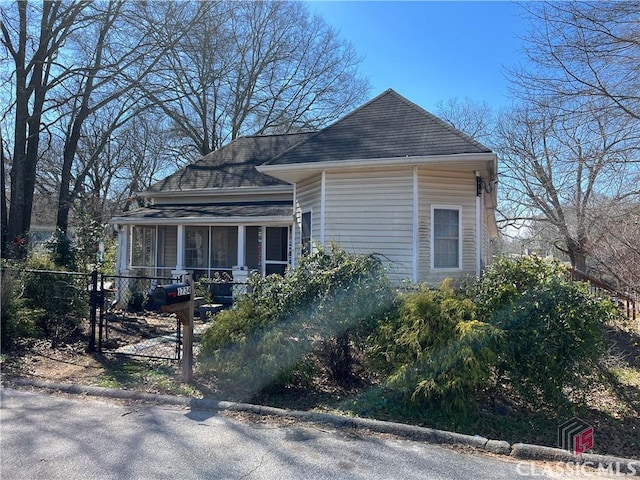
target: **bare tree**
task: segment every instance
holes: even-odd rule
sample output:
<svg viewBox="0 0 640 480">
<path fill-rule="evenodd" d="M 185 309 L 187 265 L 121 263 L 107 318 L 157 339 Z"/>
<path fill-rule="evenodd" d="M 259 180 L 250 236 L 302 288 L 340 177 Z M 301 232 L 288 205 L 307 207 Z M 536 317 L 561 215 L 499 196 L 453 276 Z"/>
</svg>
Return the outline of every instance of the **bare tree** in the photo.
<svg viewBox="0 0 640 480">
<path fill-rule="evenodd" d="M 139 87 L 156 68 L 159 62 L 179 39 L 190 31 L 191 24 L 182 24 L 182 30 L 173 37 L 169 35 L 165 24 L 158 24 L 156 17 L 147 15 L 146 7 L 121 0 L 91 4 L 95 20 L 78 35 L 70 36 L 69 49 L 74 52 L 75 61 L 82 65 L 77 74 L 69 78 L 65 85 L 72 96 L 67 99 L 63 97 L 59 103 L 66 111 L 61 116 L 65 142 L 60 182 L 57 227 L 64 232 L 68 227 L 69 214 L 73 201 L 82 190 L 84 181 L 90 170 L 94 169 L 99 157 L 115 132 L 153 105 L 147 102 Z M 93 129 L 91 133 L 99 135 L 97 141 L 84 141 L 84 148 L 91 146 L 91 150 L 79 156 L 78 150 L 82 137 L 86 135 L 85 123 L 102 110 L 108 108 L 109 115 L 100 117 L 103 121 L 101 130 Z M 165 13 L 174 20 L 181 19 L 185 4 L 172 2 L 166 4 Z M 87 36 L 94 40 L 88 43 Z M 76 168 L 79 161 L 82 168 Z"/>
<path fill-rule="evenodd" d="M 632 2 L 533 2 L 521 4 L 532 25 L 525 42 L 526 67 L 511 70 L 512 91 L 527 106 L 506 116 L 501 126 L 503 177 L 508 185 L 500 190 L 514 202 L 502 202 L 519 210 L 511 219 L 536 218 L 551 225 L 556 232 L 555 245 L 567 254 L 576 268 L 584 271 L 590 269 L 621 285 L 640 276 L 634 240 L 639 232 L 633 219 L 640 202 L 640 151 L 638 142 L 640 119 L 640 4 Z"/>
<path fill-rule="evenodd" d="M 189 152 L 203 154 L 240 135 L 310 129 L 338 117 L 362 99 L 369 84 L 356 75 L 358 61 L 351 47 L 340 40 L 335 32 L 318 18 L 310 17 L 304 4 L 290 2 L 130 2 L 116 0 L 77 2 L 51 1 L 35 4 L 19 1 L 1 10 L 0 43 L 13 63 L 2 60 L 2 67 L 12 72 L 12 100 L 2 115 L 14 121 L 13 155 L 5 162 L 11 166 L 11 207 L 3 226 L 10 227 L 8 237 L 21 243 L 29 233 L 35 189 L 58 197 L 57 226 L 66 232 L 73 203 L 82 195 L 103 195 L 102 201 L 94 204 L 105 206 L 125 193 L 146 187 L 161 166 L 173 151 L 178 163 L 188 160 Z M 155 151 L 157 166 L 138 154 L 141 150 L 127 126 L 134 121 L 146 127 L 142 137 L 163 133 L 162 152 Z M 153 133 L 143 118 L 155 114 Z M 122 163 L 127 156 L 113 154 L 128 149 L 130 161 Z M 131 176 L 125 186 L 124 170 Z"/>
<path fill-rule="evenodd" d="M 0 251 L 2 252 L 6 251 L 7 245 L 7 226 L 8 216 L 6 198 L 5 164 L 5 146 L 2 137 L 2 132 L 0 129 L 0 216 L 1 220 L 0 227 Z"/>
<path fill-rule="evenodd" d="M 640 236 L 640 203 L 626 202 L 622 204 L 618 204 L 615 211 L 601 211 L 597 209 L 593 212 L 598 238 L 591 253 L 591 268 L 597 276 L 618 289 L 623 290 L 628 289 L 640 293 L 640 244 L 638 240 Z"/>
<path fill-rule="evenodd" d="M 43 2 L 35 8 L 25 0 L 13 3 L 14 11 L 8 5 L 1 10 L 0 42 L 13 63 L 14 85 L 13 113 L 14 129 L 12 164 L 10 175 L 11 193 L 6 229 L 8 239 L 18 246 L 25 244 L 30 227 L 37 165 L 40 153 L 40 134 L 47 118 L 46 103 L 48 93 L 69 75 L 68 70 L 58 68 L 57 59 L 63 44 L 72 32 L 83 27 L 86 20 L 82 15 L 89 2 Z M 18 248 L 14 253 L 19 256 L 24 255 L 24 249 Z"/>
<path fill-rule="evenodd" d="M 217 1 L 200 3 L 193 6 L 193 16 L 198 18 L 198 26 L 165 57 L 162 70 L 156 77 L 156 85 L 163 85 L 162 91 L 155 91 L 149 84 L 147 94 L 172 121 L 173 130 L 187 141 L 197 155 L 204 155 L 241 135 L 285 132 L 304 129 L 312 129 L 338 118 L 360 101 L 368 92 L 368 83 L 357 75 L 359 59 L 350 45 L 341 40 L 336 32 L 317 17 L 312 17 L 303 3 L 258 1 L 238 2 Z"/>
<path fill-rule="evenodd" d="M 128 124 L 128 128 L 119 131 L 111 137 L 106 147 L 96 161 L 90 162 L 91 167 L 88 171 L 83 187 L 84 191 L 92 197 L 97 205 L 99 214 L 106 220 L 124 207 L 135 206 L 136 194 L 176 169 L 176 158 L 172 153 L 170 147 L 171 139 L 167 138 L 163 118 L 160 114 L 147 111 L 144 115 L 137 116 Z M 94 120 L 92 127 L 96 134 L 87 136 L 88 139 L 99 139 L 104 123 Z M 88 146 L 87 151 L 95 151 L 95 146 Z M 106 110 L 103 115 L 109 116 Z"/>
<path fill-rule="evenodd" d="M 612 108 L 623 114 L 640 119 L 640 26 L 640 6 L 639 2 L 606 1 L 602 2 L 525 2 L 521 4 L 532 23 L 532 29 L 528 36 L 525 51 L 531 66 L 519 71 L 512 71 L 512 76 L 516 81 L 515 94 L 530 101 L 549 97 L 576 98 L 596 97 L 601 108 Z"/>
<path fill-rule="evenodd" d="M 436 103 L 436 115 L 450 124 L 455 128 L 465 133 L 475 140 L 488 146 L 495 142 L 494 136 L 496 118 L 496 114 L 487 102 L 476 102 L 468 97 L 462 99 L 456 98 L 451 98 L 445 101 L 440 101 Z"/>
<path fill-rule="evenodd" d="M 637 123 L 628 117 L 617 116 L 593 103 L 576 108 L 571 116 L 565 113 L 571 110 L 567 104 L 559 105 L 555 102 L 544 107 L 540 101 L 537 105 L 527 105 L 502 116 L 499 123 L 502 194 L 506 201 L 519 210 L 518 218 L 511 218 L 519 222 L 546 221 L 554 227 L 558 236 L 555 246 L 568 255 L 574 268 L 587 272 L 587 261 L 596 243 L 594 234 L 598 217 L 595 212 L 613 211 L 620 203 L 640 198 L 640 185 L 636 182 L 629 182 L 629 178 L 637 178 L 639 165 L 633 161 L 640 145 L 640 139 Z"/>
</svg>

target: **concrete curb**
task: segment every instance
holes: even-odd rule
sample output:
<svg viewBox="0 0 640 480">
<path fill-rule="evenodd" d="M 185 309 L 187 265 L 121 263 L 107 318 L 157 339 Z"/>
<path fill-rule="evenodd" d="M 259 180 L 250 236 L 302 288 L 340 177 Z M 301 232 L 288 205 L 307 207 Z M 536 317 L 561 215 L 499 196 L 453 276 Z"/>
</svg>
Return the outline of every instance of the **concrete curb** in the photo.
<svg viewBox="0 0 640 480">
<path fill-rule="evenodd" d="M 606 472 L 623 474 L 627 476 L 640 476 L 640 461 L 605 455 L 585 454 L 577 456 L 563 449 L 520 443 L 510 444 L 505 441 L 490 439 L 477 435 L 470 435 L 392 422 L 361 418 L 350 417 L 326 413 L 292 410 L 252 404 L 156 394 L 91 386 L 45 382 L 27 379 L 10 379 L 5 386 L 20 386 L 57 391 L 70 394 L 139 401 L 187 407 L 193 410 L 214 412 L 225 411 L 233 411 L 253 413 L 258 415 L 286 417 L 314 423 L 327 424 L 340 428 L 363 429 L 379 433 L 385 433 L 428 443 L 467 446 L 520 460 L 537 460 L 597 468 Z"/>
</svg>

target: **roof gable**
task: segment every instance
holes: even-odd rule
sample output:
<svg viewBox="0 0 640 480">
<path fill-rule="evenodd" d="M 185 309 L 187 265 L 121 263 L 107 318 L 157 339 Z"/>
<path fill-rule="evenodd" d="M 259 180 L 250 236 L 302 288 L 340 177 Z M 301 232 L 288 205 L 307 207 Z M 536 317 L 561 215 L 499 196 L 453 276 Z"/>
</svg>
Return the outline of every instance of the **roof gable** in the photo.
<svg viewBox="0 0 640 480">
<path fill-rule="evenodd" d="M 312 135 L 302 143 L 266 162 L 265 165 L 282 165 L 319 162 L 353 160 L 478 153 L 491 153 L 489 149 L 430 113 L 390 89 L 328 127 Z"/>
<path fill-rule="evenodd" d="M 209 189 L 229 189 L 247 187 L 260 187 L 280 185 L 287 185 L 287 183 L 259 172 L 254 168 L 309 137 L 313 133 L 297 133 L 291 134 L 240 137 L 229 144 L 207 155 L 150 186 L 145 192 L 146 194 Z"/>
</svg>

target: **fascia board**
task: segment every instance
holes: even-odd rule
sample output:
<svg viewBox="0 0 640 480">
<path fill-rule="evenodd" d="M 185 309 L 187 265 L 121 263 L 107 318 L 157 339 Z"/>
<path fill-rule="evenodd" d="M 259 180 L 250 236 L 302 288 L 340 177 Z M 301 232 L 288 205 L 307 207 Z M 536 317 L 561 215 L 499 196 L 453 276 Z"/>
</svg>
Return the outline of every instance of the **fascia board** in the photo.
<svg viewBox="0 0 640 480">
<path fill-rule="evenodd" d="M 433 165 L 452 166 L 457 163 L 464 163 L 473 166 L 486 166 L 486 162 L 491 162 L 495 165 L 497 158 L 496 153 L 474 153 L 466 154 L 402 157 L 367 159 L 359 159 L 339 161 L 329 161 L 283 165 L 272 165 L 266 164 L 256 167 L 259 172 L 293 183 L 321 171 L 346 168 L 360 168 L 365 169 L 400 166 Z"/>
<path fill-rule="evenodd" d="M 216 188 L 180 190 L 146 191 L 137 193 L 138 196 L 146 198 L 161 197 L 191 197 L 212 195 L 221 196 L 240 196 L 255 195 L 273 193 L 288 193 L 293 192 L 292 185 L 280 185 L 271 187 L 243 187 L 224 189 L 226 188 Z"/>
<path fill-rule="evenodd" d="M 292 216 L 278 216 L 276 217 L 271 216 L 267 217 L 231 217 L 222 219 L 213 217 L 183 217 L 167 219 L 162 219 L 137 217 L 112 217 L 110 224 L 127 225 L 222 225 L 235 225 L 239 224 L 246 225 L 290 224 L 292 223 Z"/>
</svg>

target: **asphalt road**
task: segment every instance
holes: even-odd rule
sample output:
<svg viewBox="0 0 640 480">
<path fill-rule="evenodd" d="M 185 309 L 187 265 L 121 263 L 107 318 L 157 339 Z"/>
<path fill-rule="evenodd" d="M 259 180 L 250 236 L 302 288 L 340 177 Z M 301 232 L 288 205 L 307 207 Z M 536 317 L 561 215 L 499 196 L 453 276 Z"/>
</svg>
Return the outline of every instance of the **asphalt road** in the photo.
<svg viewBox="0 0 640 480">
<path fill-rule="evenodd" d="M 411 441 L 300 423 L 281 425 L 273 423 L 243 421 L 209 412 L 200 412 L 165 406 L 132 406 L 86 398 L 70 398 L 1 388 L 0 393 L 0 478 L 5 479 L 53 480 L 108 479 L 270 479 L 414 479 L 427 480 L 488 479 L 492 480 L 526 478 L 565 478 L 508 459 L 476 453 L 462 453 L 453 449 Z"/>
</svg>

